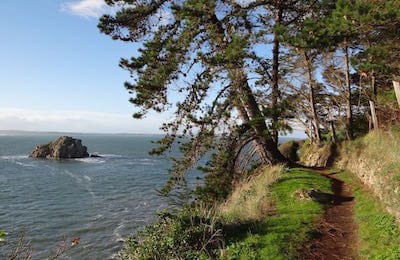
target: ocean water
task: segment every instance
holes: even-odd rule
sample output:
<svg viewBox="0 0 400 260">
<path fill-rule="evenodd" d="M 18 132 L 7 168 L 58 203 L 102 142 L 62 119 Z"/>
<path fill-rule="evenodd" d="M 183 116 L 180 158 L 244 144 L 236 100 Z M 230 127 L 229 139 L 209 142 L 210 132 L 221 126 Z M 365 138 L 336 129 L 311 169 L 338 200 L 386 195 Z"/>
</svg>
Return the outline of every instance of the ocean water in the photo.
<svg viewBox="0 0 400 260">
<path fill-rule="evenodd" d="M 7 241 L 15 241 L 22 236 L 32 243 L 33 259 L 45 259 L 50 256 L 61 246 L 63 241 L 69 242 L 76 237 L 80 237 L 80 244 L 72 249 L 63 259 L 111 259 L 121 248 L 124 238 L 142 228 L 154 219 L 155 212 L 167 206 L 167 201 L 158 195 L 155 189 L 161 187 L 168 178 L 167 169 L 171 166 L 167 158 L 150 156 L 147 152 L 153 147 L 152 140 L 157 140 L 160 136 L 130 135 L 72 135 L 83 140 L 83 144 L 87 146 L 90 153 L 99 153 L 103 158 L 90 158 L 58 161 L 34 159 L 28 157 L 29 153 L 36 145 L 49 142 L 59 136 L 54 134 L 31 134 L 29 135 L 0 136 L 0 230 L 7 231 Z M 12 244 L 0 247 L 0 259 L 4 259 L 11 249 Z"/>
</svg>

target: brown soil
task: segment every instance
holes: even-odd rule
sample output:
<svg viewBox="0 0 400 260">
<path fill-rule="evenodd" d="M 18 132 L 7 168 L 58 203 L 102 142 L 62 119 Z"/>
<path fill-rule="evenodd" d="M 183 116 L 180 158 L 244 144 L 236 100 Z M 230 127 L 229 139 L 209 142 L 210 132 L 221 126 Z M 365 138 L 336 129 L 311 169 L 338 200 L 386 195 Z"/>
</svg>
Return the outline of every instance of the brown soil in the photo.
<svg viewBox="0 0 400 260">
<path fill-rule="evenodd" d="M 327 174 L 322 171 L 318 171 L 323 175 L 332 180 L 332 187 L 334 195 L 329 197 L 327 208 L 321 221 L 316 233 L 316 238 L 309 242 L 302 250 L 300 259 L 324 259 L 328 260 L 335 259 L 356 259 L 355 255 L 357 246 L 357 227 L 354 221 L 354 211 L 353 213 L 354 199 L 350 187 L 340 180 L 334 177 L 333 174 Z"/>
</svg>

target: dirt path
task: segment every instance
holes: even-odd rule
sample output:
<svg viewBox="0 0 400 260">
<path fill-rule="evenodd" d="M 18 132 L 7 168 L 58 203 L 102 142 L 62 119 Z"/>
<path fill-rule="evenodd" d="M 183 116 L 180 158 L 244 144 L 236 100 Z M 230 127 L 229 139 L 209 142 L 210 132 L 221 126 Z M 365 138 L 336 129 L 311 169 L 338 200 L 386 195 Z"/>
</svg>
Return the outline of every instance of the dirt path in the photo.
<svg viewBox="0 0 400 260">
<path fill-rule="evenodd" d="M 335 178 L 333 174 L 328 174 L 323 171 L 317 171 L 332 180 L 332 187 L 334 194 L 331 198 L 325 213 L 318 229 L 317 237 L 306 245 L 303 249 L 301 259 L 324 259 L 328 260 L 335 259 L 355 259 L 355 254 L 357 246 L 357 227 L 354 221 L 354 211 L 353 213 L 354 199 L 350 187 L 340 180 Z"/>
</svg>

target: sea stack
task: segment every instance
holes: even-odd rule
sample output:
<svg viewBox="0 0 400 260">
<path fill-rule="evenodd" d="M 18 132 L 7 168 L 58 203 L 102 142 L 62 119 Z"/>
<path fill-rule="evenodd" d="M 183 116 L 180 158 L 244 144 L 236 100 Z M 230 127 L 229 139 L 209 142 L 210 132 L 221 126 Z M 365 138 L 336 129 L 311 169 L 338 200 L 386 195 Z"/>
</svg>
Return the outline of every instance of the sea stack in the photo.
<svg viewBox="0 0 400 260">
<path fill-rule="evenodd" d="M 32 152 L 30 156 L 34 158 L 50 158 L 54 159 L 75 158 L 81 158 L 90 157 L 87 151 L 87 147 L 82 145 L 82 141 L 79 139 L 75 139 L 71 137 L 66 136 L 62 136 L 47 144 L 43 144 L 36 147 Z"/>
</svg>

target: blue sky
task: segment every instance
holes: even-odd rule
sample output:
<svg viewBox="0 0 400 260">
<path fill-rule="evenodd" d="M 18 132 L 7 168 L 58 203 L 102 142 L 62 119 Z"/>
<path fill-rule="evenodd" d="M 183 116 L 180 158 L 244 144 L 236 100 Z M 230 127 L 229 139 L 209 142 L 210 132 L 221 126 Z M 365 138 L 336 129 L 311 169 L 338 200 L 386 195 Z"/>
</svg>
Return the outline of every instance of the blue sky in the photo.
<svg viewBox="0 0 400 260">
<path fill-rule="evenodd" d="M 137 53 L 137 46 L 111 40 L 108 36 L 101 34 L 97 28 L 98 17 L 105 12 L 113 12 L 105 5 L 104 0 L 46 0 L 28 1 L 0 0 L 0 35 L 0 130 L 66 131 L 70 132 L 129 133 L 158 133 L 161 122 L 169 119 L 169 114 L 150 113 L 145 120 L 136 120 L 131 117 L 135 109 L 128 101 L 130 96 L 123 86 L 124 81 L 129 80 L 129 74 L 117 66 L 121 57 L 131 57 Z"/>
<path fill-rule="evenodd" d="M 122 83 L 129 78 L 129 74 L 118 67 L 119 57 L 129 57 L 137 53 L 134 45 L 114 41 L 97 30 L 97 17 L 103 13 L 109 11 L 102 0 L 49 0 L 27 1 L 1 0 L 0 5 L 1 14 L 0 19 L 0 129 L 34 130 L 47 131 L 112 132 L 156 133 L 160 122 L 167 117 L 152 113 L 144 122 L 132 119 L 134 108 L 128 101 L 129 95 Z"/>
</svg>

